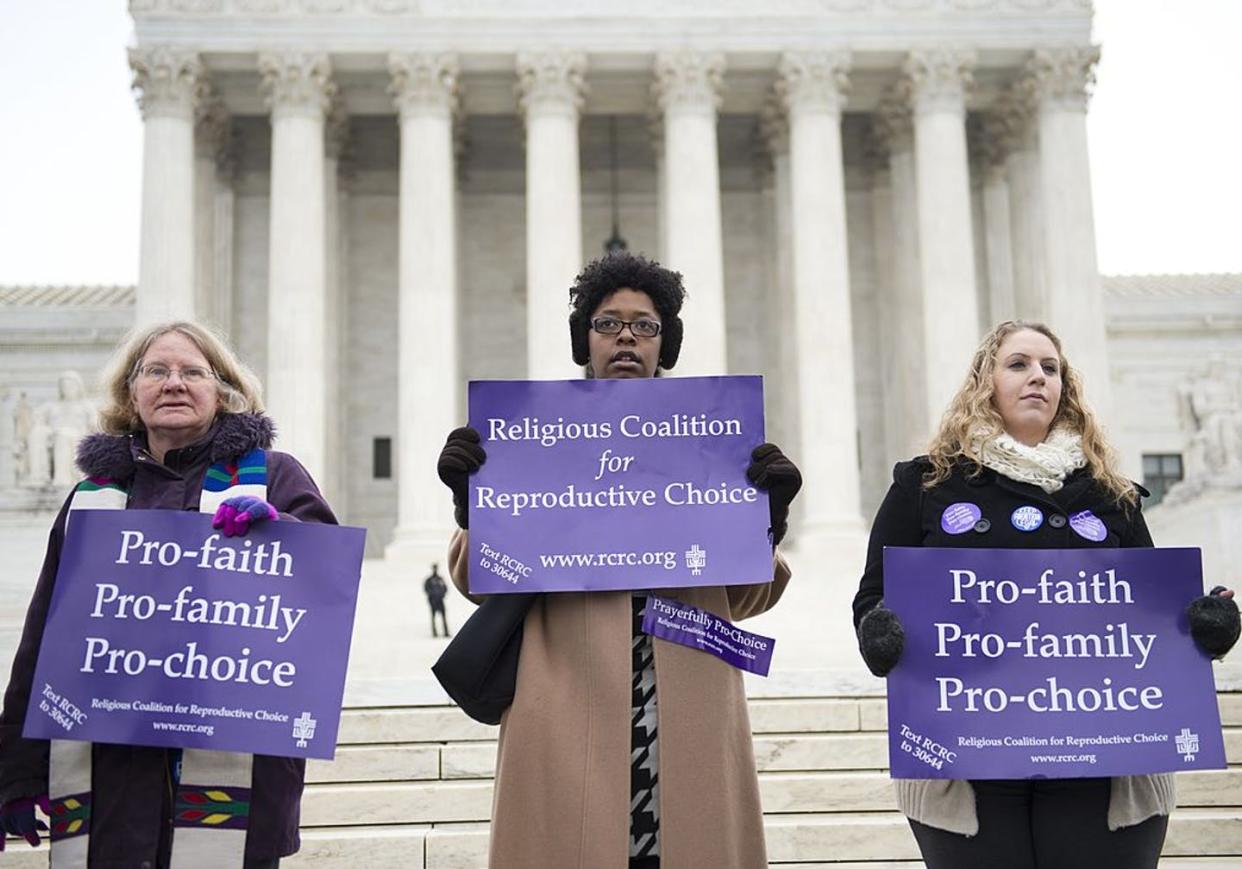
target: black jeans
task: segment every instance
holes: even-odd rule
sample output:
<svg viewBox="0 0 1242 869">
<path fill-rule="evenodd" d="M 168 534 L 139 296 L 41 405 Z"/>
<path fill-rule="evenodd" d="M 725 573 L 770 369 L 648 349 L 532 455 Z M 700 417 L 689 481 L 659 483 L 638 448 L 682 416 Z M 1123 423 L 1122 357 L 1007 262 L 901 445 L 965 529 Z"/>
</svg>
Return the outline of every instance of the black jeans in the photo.
<svg viewBox="0 0 1242 869">
<path fill-rule="evenodd" d="M 1137 825 L 1110 832 L 1107 825 L 1110 785 L 1109 778 L 1088 779 L 973 781 L 979 824 L 978 835 L 968 837 L 909 821 L 928 869 L 1132 869 L 1156 869 L 1168 823 L 1167 816 L 1155 816 Z"/>
</svg>

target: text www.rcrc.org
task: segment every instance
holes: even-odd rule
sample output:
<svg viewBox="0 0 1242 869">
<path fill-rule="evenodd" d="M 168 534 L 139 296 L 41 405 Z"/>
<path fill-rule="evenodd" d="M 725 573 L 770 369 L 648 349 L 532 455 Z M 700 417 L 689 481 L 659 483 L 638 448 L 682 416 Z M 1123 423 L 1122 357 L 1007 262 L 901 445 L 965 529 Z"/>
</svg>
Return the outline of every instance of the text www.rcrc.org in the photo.
<svg viewBox="0 0 1242 869">
<path fill-rule="evenodd" d="M 1032 763 L 1084 763 L 1095 764 L 1097 759 L 1095 754 L 1060 754 L 1056 755 L 1031 755 L 1030 759 Z"/>
<path fill-rule="evenodd" d="M 202 734 L 208 736 L 214 736 L 214 725 L 207 724 L 187 723 L 181 723 L 158 721 L 152 722 L 153 730 Z"/>
<path fill-rule="evenodd" d="M 581 553 L 540 555 L 541 565 L 546 568 L 561 567 L 614 567 L 637 566 L 657 566 L 669 571 L 676 566 L 676 552 L 610 552 L 608 553 Z"/>
<path fill-rule="evenodd" d="M 633 567 L 651 566 L 671 570 L 677 565 L 676 553 L 672 551 L 647 551 L 643 552 L 607 552 L 542 554 L 538 556 L 541 566 L 545 568 L 582 568 Z M 533 574 L 531 566 L 481 541 L 477 548 L 477 566 L 483 570 L 491 572 L 516 585 L 524 578 L 529 578 Z"/>
</svg>

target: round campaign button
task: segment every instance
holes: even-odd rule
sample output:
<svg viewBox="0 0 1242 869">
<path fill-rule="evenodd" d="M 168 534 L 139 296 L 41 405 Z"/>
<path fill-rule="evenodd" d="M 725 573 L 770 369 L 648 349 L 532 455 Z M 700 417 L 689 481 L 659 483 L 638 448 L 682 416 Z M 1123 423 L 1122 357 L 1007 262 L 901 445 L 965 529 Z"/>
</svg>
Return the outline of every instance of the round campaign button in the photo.
<svg viewBox="0 0 1242 869">
<path fill-rule="evenodd" d="M 1058 529 L 1064 528 L 1067 522 L 1065 515 L 1058 513 L 1048 516 L 1048 522 L 1051 527 Z"/>
<path fill-rule="evenodd" d="M 957 502 L 946 507 L 941 516 L 941 527 L 947 534 L 954 535 L 965 533 L 973 528 L 980 519 L 982 515 L 980 508 L 976 504 L 969 502 Z"/>
<path fill-rule="evenodd" d="M 981 518 L 975 522 L 973 530 L 978 533 L 985 533 L 989 531 L 991 527 L 990 519 Z"/>
<path fill-rule="evenodd" d="M 1107 529 L 1104 523 L 1089 510 L 1085 510 L 1070 517 L 1069 522 L 1072 529 L 1080 536 L 1094 542 L 1101 542 L 1107 538 Z"/>
<path fill-rule="evenodd" d="M 1011 515 L 1011 523 L 1017 529 L 1024 532 L 1031 532 L 1036 530 L 1042 525 L 1044 518 L 1042 511 L 1032 505 L 1024 505 L 1015 509 Z"/>
</svg>

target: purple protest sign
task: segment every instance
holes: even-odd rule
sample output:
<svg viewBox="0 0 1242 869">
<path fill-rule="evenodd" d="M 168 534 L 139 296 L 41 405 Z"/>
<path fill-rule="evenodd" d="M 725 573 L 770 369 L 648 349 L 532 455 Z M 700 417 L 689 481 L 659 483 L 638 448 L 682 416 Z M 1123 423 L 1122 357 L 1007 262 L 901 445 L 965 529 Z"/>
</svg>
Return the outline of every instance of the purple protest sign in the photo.
<svg viewBox="0 0 1242 869">
<path fill-rule="evenodd" d="M 469 485 L 470 587 L 473 593 L 667 588 L 764 582 L 772 576 L 768 498 L 745 478 L 751 451 L 764 441 L 762 379 L 756 376 L 627 380 L 535 381 L 475 381 L 469 385 L 470 423 L 480 434 L 488 459 Z"/>
<path fill-rule="evenodd" d="M 1210 660 L 1190 639 L 1185 608 L 1203 590 L 1198 549 L 1103 549 L 1023 550 L 887 547 L 884 552 L 885 600 L 905 625 L 907 645 L 888 681 L 890 764 L 894 778 L 1059 778 L 1112 776 L 1225 767 L 1223 740 Z"/>
<path fill-rule="evenodd" d="M 211 528 L 210 515 L 162 510 L 85 510 L 74 513 L 68 528 L 39 655 L 23 735 L 28 737 L 233 751 L 282 756 L 330 758 L 334 755 L 365 537 L 364 529 L 280 521 L 255 526 L 246 537 L 225 538 Z"/>
<path fill-rule="evenodd" d="M 775 642 L 773 638 L 751 633 L 735 626 L 726 619 L 692 605 L 648 594 L 641 630 L 655 637 L 714 655 L 734 667 L 763 676 L 768 676 Z"/>
</svg>

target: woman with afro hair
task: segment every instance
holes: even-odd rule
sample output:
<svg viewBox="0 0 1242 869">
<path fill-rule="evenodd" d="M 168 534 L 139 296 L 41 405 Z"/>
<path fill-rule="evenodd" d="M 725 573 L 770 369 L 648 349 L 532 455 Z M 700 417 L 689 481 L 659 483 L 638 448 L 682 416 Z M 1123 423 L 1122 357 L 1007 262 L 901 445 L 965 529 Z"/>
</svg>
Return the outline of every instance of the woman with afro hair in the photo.
<svg viewBox="0 0 1242 869">
<path fill-rule="evenodd" d="M 576 867 L 603 869 L 704 866 L 743 869 L 766 866 L 762 816 L 741 672 L 710 655 L 645 635 L 639 628 L 646 592 L 613 591 L 538 595 L 525 620 L 514 700 L 501 722 L 490 844 L 490 866 L 510 868 Z M 588 264 L 571 290 L 570 334 L 573 359 L 594 379 L 654 377 L 676 364 L 682 340 L 681 306 L 685 295 L 680 275 L 640 256 L 619 251 Z M 756 577 L 754 584 L 655 591 L 734 621 L 766 611 L 778 601 L 791 574 L 775 547 L 785 533 L 789 504 L 802 483 L 798 469 L 771 443 L 755 448 L 747 477 L 771 496 L 772 576 Z M 463 593 L 467 590 L 468 478 L 486 459 L 475 430 L 463 427 L 452 432 L 438 462 L 440 477 L 453 491 L 458 526 L 450 547 L 451 576 Z"/>
</svg>

